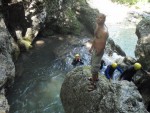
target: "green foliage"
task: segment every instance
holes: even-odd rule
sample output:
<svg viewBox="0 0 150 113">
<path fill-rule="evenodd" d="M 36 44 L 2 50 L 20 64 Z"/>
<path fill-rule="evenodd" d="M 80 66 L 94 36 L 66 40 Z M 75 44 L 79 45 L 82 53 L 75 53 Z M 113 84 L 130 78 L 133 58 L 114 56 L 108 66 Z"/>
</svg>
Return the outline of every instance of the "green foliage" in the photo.
<svg viewBox="0 0 150 113">
<path fill-rule="evenodd" d="M 126 4 L 133 5 L 137 3 L 138 2 L 150 2 L 150 0 L 112 0 L 113 2 L 117 2 L 122 4 Z"/>
<path fill-rule="evenodd" d="M 67 23 L 65 27 L 68 29 L 66 30 L 70 30 L 68 32 L 72 33 L 79 34 L 81 29 L 81 26 L 79 22 L 76 17 L 76 14 L 70 9 L 69 9 L 65 11 L 65 14 L 68 20 L 68 21 L 65 22 Z M 66 18 L 65 17 L 65 19 L 66 19 Z"/>
</svg>

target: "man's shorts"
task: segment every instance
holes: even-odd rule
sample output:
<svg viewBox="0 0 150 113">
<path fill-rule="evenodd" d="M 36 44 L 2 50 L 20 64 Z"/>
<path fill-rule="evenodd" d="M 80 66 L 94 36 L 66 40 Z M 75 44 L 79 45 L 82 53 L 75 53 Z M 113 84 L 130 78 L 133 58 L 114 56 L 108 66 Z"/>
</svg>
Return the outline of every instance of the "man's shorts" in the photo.
<svg viewBox="0 0 150 113">
<path fill-rule="evenodd" d="M 98 55 L 96 55 L 96 51 L 94 51 L 96 50 L 92 51 L 91 62 L 91 71 L 92 75 L 97 75 L 100 69 L 102 56 L 103 56 L 104 52 L 102 54 Z"/>
</svg>

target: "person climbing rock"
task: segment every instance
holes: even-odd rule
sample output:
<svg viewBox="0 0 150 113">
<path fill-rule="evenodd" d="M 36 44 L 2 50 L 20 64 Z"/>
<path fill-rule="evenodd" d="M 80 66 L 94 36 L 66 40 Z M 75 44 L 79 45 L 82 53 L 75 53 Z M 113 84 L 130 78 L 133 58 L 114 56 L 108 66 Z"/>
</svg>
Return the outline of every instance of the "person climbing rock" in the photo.
<svg viewBox="0 0 150 113">
<path fill-rule="evenodd" d="M 140 63 L 136 63 L 124 71 L 120 77 L 119 81 L 120 80 L 122 80 L 133 81 L 132 77 L 134 76 L 134 73 L 135 75 L 137 71 L 141 69 L 142 69 L 142 67 Z"/>
<path fill-rule="evenodd" d="M 76 54 L 74 60 L 73 58 L 72 65 L 74 66 L 83 65 L 84 64 L 82 60 L 83 59 L 81 59 L 79 54 Z"/>
<path fill-rule="evenodd" d="M 123 73 L 122 69 L 119 67 L 117 63 L 113 63 L 110 65 L 108 65 L 105 71 L 105 74 L 106 78 L 110 80 L 111 79 L 113 79 L 113 75 L 115 70 L 117 69 L 120 73 L 121 75 Z"/>
<path fill-rule="evenodd" d="M 108 32 L 107 28 L 105 24 L 106 17 L 105 15 L 101 13 L 101 15 L 100 13 L 96 20 L 96 25 L 97 23 L 96 28 L 94 34 L 94 39 L 92 43 L 92 45 L 89 51 L 91 54 L 92 52 L 91 61 L 91 70 L 92 78 L 89 78 L 90 81 L 92 81 L 91 84 L 93 87 L 92 89 L 91 87 L 87 90 L 91 91 L 95 89 L 96 89 L 96 85 L 95 82 L 98 81 L 98 74 L 100 67 L 101 63 L 101 59 L 104 53 L 105 45 L 106 45 L 106 41 L 109 35 Z"/>
</svg>

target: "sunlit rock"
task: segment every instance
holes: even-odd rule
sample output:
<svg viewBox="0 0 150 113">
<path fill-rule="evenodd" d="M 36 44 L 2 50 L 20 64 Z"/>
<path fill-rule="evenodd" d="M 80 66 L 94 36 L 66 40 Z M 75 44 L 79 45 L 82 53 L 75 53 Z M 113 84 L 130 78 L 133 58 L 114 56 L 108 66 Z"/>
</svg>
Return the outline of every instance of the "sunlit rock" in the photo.
<svg viewBox="0 0 150 113">
<path fill-rule="evenodd" d="M 36 40 L 36 45 L 39 46 L 41 46 L 45 44 L 46 43 L 42 40 L 38 40 L 37 42 Z"/>
<path fill-rule="evenodd" d="M 27 28 L 27 29 L 24 39 L 27 40 L 31 41 L 31 43 L 34 37 L 33 36 L 33 32 L 32 28 Z"/>
</svg>

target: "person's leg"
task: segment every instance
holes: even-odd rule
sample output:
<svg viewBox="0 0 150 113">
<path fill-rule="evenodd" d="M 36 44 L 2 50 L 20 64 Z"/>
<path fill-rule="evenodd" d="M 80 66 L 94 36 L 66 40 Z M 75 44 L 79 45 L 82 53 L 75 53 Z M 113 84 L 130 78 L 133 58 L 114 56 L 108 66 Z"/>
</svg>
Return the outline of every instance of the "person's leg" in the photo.
<svg viewBox="0 0 150 113">
<path fill-rule="evenodd" d="M 98 81 L 98 73 L 94 74 L 92 74 L 92 77 L 93 81 Z"/>
<path fill-rule="evenodd" d="M 98 81 L 98 73 L 100 69 L 101 60 L 101 56 L 97 56 L 95 53 L 95 52 L 92 53 L 91 62 L 91 70 L 92 78 L 89 78 L 90 82 L 91 80 L 91 85 L 88 89 L 88 91 L 92 91 L 96 89 L 96 81 Z"/>
<path fill-rule="evenodd" d="M 101 60 L 100 62 L 101 58 L 98 56 L 97 56 L 95 51 L 92 52 L 91 63 L 91 69 L 92 79 L 93 81 L 97 81 L 98 79 L 98 73 L 100 69 Z"/>
<path fill-rule="evenodd" d="M 91 71 L 92 77 L 89 77 L 88 80 L 90 80 L 90 87 L 89 85 L 88 90 L 89 92 L 95 90 L 96 88 L 96 83 L 98 76 L 98 71 L 96 74 L 95 70 L 95 66 L 93 65 L 91 65 Z M 92 63 L 91 62 L 91 64 L 92 64 Z"/>
</svg>

